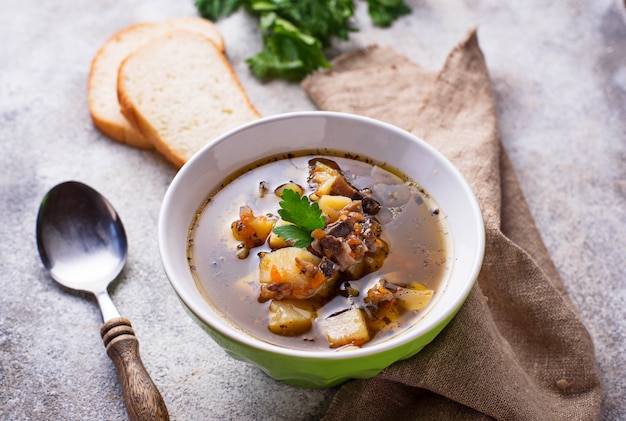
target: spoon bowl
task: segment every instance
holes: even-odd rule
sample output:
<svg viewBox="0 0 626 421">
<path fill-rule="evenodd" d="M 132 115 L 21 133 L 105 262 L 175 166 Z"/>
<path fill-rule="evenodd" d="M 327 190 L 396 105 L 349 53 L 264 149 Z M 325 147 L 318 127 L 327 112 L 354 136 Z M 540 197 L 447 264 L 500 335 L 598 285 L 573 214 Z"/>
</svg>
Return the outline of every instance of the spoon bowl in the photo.
<svg viewBox="0 0 626 421">
<path fill-rule="evenodd" d="M 80 182 L 68 181 L 55 186 L 43 198 L 37 218 L 36 233 L 37 244 L 42 263 L 54 280 L 69 288 L 93 293 L 99 303 L 105 323 L 100 330 L 108 354 L 116 366 L 121 381 L 124 398 L 129 417 L 132 421 L 147 420 L 168 420 L 169 416 L 163 398 L 144 367 L 139 354 L 138 342 L 129 321 L 121 317 L 108 293 L 108 286 L 121 273 L 126 261 L 128 248 L 126 234 L 121 220 L 111 204 L 96 190 Z"/>
<path fill-rule="evenodd" d="M 37 238 L 40 256 L 45 267 L 56 281 L 70 288 L 92 292 L 93 290 L 106 288 L 111 281 L 117 277 L 125 265 L 127 253 L 127 239 L 122 222 L 109 202 L 97 192 L 84 184 L 76 182 L 66 182 L 51 190 L 42 203 L 40 217 L 37 228 Z"/>
<path fill-rule="evenodd" d="M 51 189 L 42 201 L 37 221 L 37 243 L 42 263 L 54 280 L 69 288 L 93 293 L 99 302 L 105 321 L 120 316 L 109 296 L 107 290 L 108 286 L 121 272 L 126 262 L 128 246 L 125 231 L 121 220 L 112 206 L 99 192 L 82 183 L 69 180 Z"/>
</svg>

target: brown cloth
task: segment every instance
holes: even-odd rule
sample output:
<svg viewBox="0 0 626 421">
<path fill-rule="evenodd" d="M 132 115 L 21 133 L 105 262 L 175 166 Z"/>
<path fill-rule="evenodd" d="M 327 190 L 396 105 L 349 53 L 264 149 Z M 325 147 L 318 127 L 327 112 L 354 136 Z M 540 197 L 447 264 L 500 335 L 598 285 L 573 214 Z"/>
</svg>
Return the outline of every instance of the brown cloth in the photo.
<svg viewBox="0 0 626 421">
<path fill-rule="evenodd" d="M 465 176 L 478 198 L 484 216 L 486 235 L 485 259 L 476 286 L 457 315 L 436 339 L 414 357 L 394 364 L 372 379 L 349 381 L 338 389 L 324 420 L 593 420 L 599 418 L 601 393 L 591 338 L 576 313 L 536 228 L 510 163 L 499 142 L 494 98 L 486 64 L 474 29 L 449 55 L 442 70 L 437 75 L 426 71 L 389 48 L 370 47 L 338 58 L 332 70 L 315 73 L 301 84 L 319 108 L 365 115 L 397 125 L 424 139 L 446 155 Z"/>
</svg>

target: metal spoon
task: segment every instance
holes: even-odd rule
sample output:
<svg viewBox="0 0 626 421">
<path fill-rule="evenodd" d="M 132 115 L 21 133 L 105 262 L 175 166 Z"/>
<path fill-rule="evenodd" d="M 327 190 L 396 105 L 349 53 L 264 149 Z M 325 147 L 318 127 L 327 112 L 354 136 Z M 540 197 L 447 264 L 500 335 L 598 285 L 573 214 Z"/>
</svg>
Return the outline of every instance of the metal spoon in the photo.
<svg viewBox="0 0 626 421">
<path fill-rule="evenodd" d="M 140 358 L 138 341 L 128 320 L 120 316 L 108 293 L 107 287 L 120 273 L 126 261 L 127 251 L 127 239 L 121 220 L 109 202 L 91 187 L 76 181 L 68 181 L 55 186 L 44 197 L 39 209 L 36 230 L 37 242 L 41 260 L 53 279 L 66 287 L 94 293 L 102 312 L 104 323 L 100 331 L 107 353 L 115 365 L 121 382 L 125 403 L 129 417 L 132 421 L 147 420 L 170 420 L 164 400 L 146 370 Z"/>
</svg>

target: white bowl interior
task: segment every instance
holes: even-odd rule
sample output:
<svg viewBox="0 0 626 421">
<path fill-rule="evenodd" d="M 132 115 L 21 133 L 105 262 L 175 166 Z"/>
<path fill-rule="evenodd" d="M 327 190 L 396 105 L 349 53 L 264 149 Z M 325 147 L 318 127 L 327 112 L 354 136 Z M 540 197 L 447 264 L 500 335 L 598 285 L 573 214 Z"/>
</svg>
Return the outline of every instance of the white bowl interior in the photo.
<svg viewBox="0 0 626 421">
<path fill-rule="evenodd" d="M 444 157 L 425 142 L 398 128 L 378 121 L 354 115 L 329 112 L 300 112 L 268 117 L 234 130 L 218 138 L 195 155 L 177 174 L 165 195 L 159 220 L 159 247 L 165 271 L 178 295 L 192 312 L 217 331 L 247 345 L 282 354 L 308 357 L 341 358 L 378 352 L 415 338 L 437 326 L 462 304 L 473 285 L 481 266 L 484 248 L 484 233 L 481 212 L 472 191 L 458 171 Z M 210 307 L 198 290 L 187 264 L 186 251 L 188 229 L 195 213 L 205 198 L 229 175 L 261 158 L 293 151 L 326 149 L 358 154 L 395 167 L 420 184 L 433 196 L 448 219 L 452 240 L 454 257 L 448 284 L 436 305 L 415 325 L 405 333 L 386 341 L 348 353 L 329 353 L 321 351 L 288 350 L 255 339 L 235 329 Z"/>
</svg>

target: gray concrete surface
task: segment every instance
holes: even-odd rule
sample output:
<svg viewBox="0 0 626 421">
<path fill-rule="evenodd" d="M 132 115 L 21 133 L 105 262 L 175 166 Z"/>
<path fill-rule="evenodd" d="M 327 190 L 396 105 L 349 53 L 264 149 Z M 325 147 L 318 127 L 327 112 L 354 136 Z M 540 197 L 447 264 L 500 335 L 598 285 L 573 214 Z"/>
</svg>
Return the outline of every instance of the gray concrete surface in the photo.
<svg viewBox="0 0 626 421">
<path fill-rule="evenodd" d="M 333 395 L 333 390 L 302 390 L 270 379 L 255 368 L 228 358 L 186 315 L 162 271 L 156 241 L 156 225 L 161 199 L 176 170 L 155 152 L 136 150 L 108 140 L 93 127 L 86 106 L 86 86 L 90 62 L 99 46 L 117 30 L 134 23 L 195 14 L 193 1 L 137 0 L 58 1 L 4 0 L 0 1 L 0 389 L 0 420 L 124 420 L 126 415 L 114 366 L 105 354 L 99 335 L 101 317 L 94 298 L 86 294 L 72 293 L 56 285 L 44 271 L 38 257 L 34 235 L 35 221 L 40 199 L 54 184 L 71 179 L 83 181 L 105 194 L 121 214 L 128 233 L 130 253 L 126 268 L 110 292 L 121 313 L 132 321 L 141 344 L 142 359 L 163 394 L 173 420 L 319 420 Z M 603 386 L 603 420 L 626 420 L 626 28 L 623 2 L 616 0 L 586 0 L 505 2 L 494 0 L 413 0 L 413 13 L 386 30 L 372 28 L 360 0 L 357 19 L 361 31 L 337 46 L 335 54 L 371 44 L 391 45 L 427 68 L 439 69 L 448 52 L 472 26 L 479 25 L 479 39 L 491 73 L 498 102 L 500 131 L 544 239 L 576 307 L 594 339 Z M 250 76 L 243 60 L 261 47 L 255 22 L 241 12 L 218 24 L 226 40 L 229 57 L 252 101 L 264 115 L 314 108 L 298 85 L 279 82 L 262 84 Z"/>
</svg>

